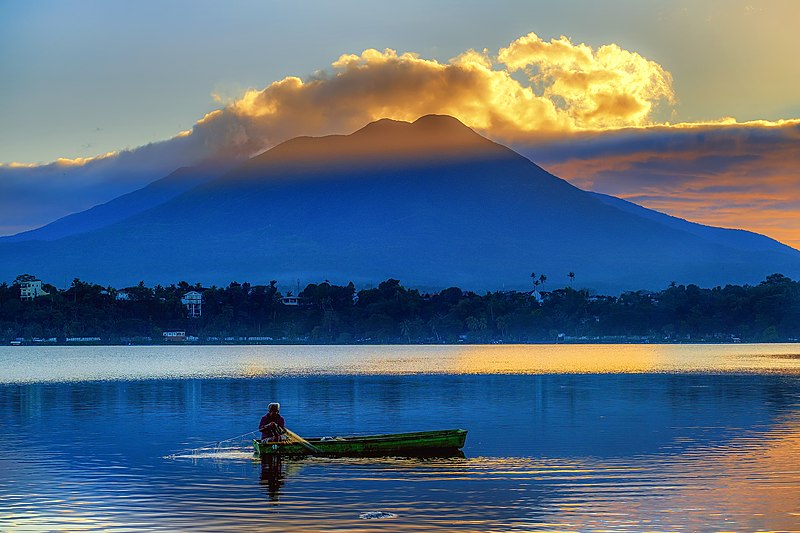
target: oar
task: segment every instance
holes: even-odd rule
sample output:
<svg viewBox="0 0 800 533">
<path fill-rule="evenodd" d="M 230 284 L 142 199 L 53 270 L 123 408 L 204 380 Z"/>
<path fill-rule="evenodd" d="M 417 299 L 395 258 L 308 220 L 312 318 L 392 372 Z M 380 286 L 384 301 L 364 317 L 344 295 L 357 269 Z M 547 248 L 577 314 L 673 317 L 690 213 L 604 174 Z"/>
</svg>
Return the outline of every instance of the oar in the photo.
<svg viewBox="0 0 800 533">
<path fill-rule="evenodd" d="M 289 429 L 284 427 L 285 432 L 292 438 L 308 449 L 315 453 L 319 454 L 323 454 L 322 450 L 316 447 L 300 436 Z"/>
</svg>

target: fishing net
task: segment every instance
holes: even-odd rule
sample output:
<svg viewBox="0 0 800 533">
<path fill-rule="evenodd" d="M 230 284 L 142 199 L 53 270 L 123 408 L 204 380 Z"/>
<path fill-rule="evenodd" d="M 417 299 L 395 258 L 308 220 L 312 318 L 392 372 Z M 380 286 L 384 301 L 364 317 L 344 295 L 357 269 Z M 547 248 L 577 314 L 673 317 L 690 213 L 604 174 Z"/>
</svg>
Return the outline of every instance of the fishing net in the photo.
<svg viewBox="0 0 800 533">
<path fill-rule="evenodd" d="M 249 447 L 254 436 L 260 432 L 252 431 L 247 433 L 231 438 L 209 443 L 198 447 L 181 450 L 165 457 L 168 459 L 173 459 L 187 457 L 199 458 L 214 455 L 220 455 L 230 452 L 240 452 L 245 446 Z"/>
<path fill-rule="evenodd" d="M 219 456 L 226 454 L 239 454 L 243 448 L 250 448 L 253 439 L 260 431 L 253 431 L 234 437 L 179 451 L 164 457 L 168 459 L 187 458 L 201 458 Z M 320 449 L 315 446 L 299 435 L 287 428 L 283 428 L 285 431 L 286 440 L 282 442 L 297 443 L 315 453 L 322 453 Z"/>
</svg>

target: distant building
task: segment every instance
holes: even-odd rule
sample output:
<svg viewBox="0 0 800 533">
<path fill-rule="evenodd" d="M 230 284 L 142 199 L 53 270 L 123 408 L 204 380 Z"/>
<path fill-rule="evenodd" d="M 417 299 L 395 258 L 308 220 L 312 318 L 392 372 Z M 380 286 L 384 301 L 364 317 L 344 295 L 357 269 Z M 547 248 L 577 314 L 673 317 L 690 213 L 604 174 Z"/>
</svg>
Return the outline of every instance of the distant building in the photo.
<svg viewBox="0 0 800 533">
<path fill-rule="evenodd" d="M 288 296 L 281 298 L 281 304 L 289 306 L 300 306 L 304 305 L 304 298 L 297 296 Z"/>
<path fill-rule="evenodd" d="M 163 337 L 165 341 L 172 342 L 182 342 L 187 340 L 186 331 L 178 331 L 172 330 L 174 331 L 167 331 L 163 332 Z"/>
<path fill-rule="evenodd" d="M 20 296 L 21 300 L 32 300 L 40 296 L 48 295 L 48 293 L 42 289 L 42 281 L 37 279 L 22 281 L 20 284 L 20 289 L 21 291 Z"/>
<path fill-rule="evenodd" d="M 188 315 L 191 318 L 199 318 L 202 314 L 202 294 L 197 291 L 190 291 L 183 296 L 181 300 L 182 304 L 186 306 Z"/>
</svg>

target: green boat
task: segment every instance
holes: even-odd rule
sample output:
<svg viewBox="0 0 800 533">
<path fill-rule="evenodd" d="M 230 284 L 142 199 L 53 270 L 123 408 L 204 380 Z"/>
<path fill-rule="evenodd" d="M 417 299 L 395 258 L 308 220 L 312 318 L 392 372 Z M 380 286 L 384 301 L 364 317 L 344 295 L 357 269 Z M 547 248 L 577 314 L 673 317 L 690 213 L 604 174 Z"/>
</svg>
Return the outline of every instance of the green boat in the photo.
<svg viewBox="0 0 800 533">
<path fill-rule="evenodd" d="M 258 440 L 253 441 L 256 456 L 264 458 L 275 456 L 330 456 L 348 457 L 371 456 L 406 456 L 443 455 L 457 453 L 464 446 L 467 431 L 462 429 L 395 434 L 387 434 L 364 436 L 328 437 L 304 439 L 305 443 L 295 441 L 275 442 L 262 442 Z"/>
</svg>

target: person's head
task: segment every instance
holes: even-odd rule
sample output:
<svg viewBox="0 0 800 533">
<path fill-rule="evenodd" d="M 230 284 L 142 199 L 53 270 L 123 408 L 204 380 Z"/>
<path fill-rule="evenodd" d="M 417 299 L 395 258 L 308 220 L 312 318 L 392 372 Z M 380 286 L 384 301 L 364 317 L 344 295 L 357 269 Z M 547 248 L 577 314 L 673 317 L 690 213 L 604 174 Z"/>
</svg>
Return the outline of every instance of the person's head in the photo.
<svg viewBox="0 0 800 533">
<path fill-rule="evenodd" d="M 276 402 L 275 402 L 268 404 L 268 413 L 272 414 L 273 413 L 279 413 L 280 409 L 280 404 Z"/>
</svg>

